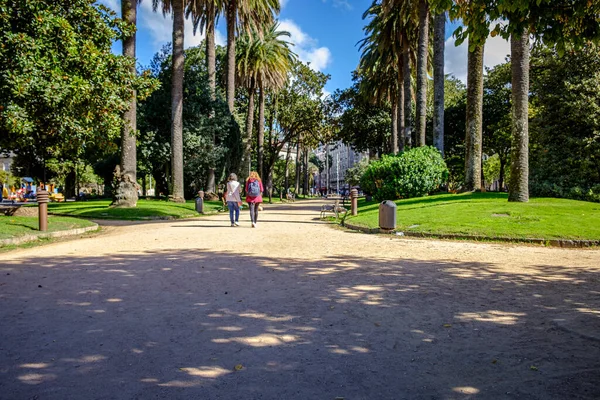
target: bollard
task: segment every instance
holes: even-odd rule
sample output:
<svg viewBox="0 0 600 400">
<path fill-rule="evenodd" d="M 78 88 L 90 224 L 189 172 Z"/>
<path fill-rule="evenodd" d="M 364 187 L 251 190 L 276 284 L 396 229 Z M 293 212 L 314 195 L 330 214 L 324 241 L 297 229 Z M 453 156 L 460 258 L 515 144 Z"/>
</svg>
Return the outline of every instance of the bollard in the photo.
<svg viewBox="0 0 600 400">
<path fill-rule="evenodd" d="M 46 190 L 42 190 L 37 192 L 38 209 L 39 213 L 39 231 L 47 231 L 48 223 L 48 210 L 49 194 Z"/>
<path fill-rule="evenodd" d="M 198 197 L 196 200 L 196 211 L 201 214 L 203 214 L 204 213 L 203 209 L 203 205 L 204 191 L 198 191 Z"/>
<path fill-rule="evenodd" d="M 356 189 L 351 189 L 350 193 L 351 203 L 351 215 L 356 216 L 358 213 L 357 205 L 358 199 L 358 190 Z"/>
</svg>

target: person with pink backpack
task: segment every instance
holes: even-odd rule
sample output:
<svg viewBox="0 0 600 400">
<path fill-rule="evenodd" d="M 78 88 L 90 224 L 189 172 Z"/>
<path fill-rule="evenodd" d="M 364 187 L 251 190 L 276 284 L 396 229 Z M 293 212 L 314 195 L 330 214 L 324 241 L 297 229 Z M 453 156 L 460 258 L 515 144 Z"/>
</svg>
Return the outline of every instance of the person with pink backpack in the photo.
<svg viewBox="0 0 600 400">
<path fill-rule="evenodd" d="M 262 194 L 264 190 L 262 182 L 257 172 L 253 170 L 246 181 L 245 187 L 246 197 L 246 201 L 249 206 L 251 220 L 253 229 L 257 227 L 257 220 L 259 208 L 263 200 L 262 198 Z"/>
</svg>

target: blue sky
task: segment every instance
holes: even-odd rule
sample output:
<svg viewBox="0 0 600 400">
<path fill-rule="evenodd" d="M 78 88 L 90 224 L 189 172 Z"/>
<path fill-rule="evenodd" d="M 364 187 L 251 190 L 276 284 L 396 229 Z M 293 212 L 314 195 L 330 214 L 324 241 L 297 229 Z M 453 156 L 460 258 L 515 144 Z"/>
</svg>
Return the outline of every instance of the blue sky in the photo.
<svg viewBox="0 0 600 400">
<path fill-rule="evenodd" d="M 280 29 L 289 31 L 291 35 L 290 41 L 296 45 L 292 48 L 304 62 L 310 62 L 311 68 L 332 75 L 326 87 L 326 92 L 332 92 L 338 88 L 342 89 L 351 86 L 351 71 L 355 69 L 359 61 L 359 51 L 356 43 L 364 37 L 362 14 L 370 5 L 373 0 L 281 0 L 282 10 L 279 17 Z M 140 64 L 148 65 L 154 54 L 165 44 L 171 41 L 172 23 L 170 16 L 152 12 L 152 0 L 143 0 L 138 9 L 137 57 Z M 449 24 L 447 28 L 446 55 L 446 73 L 452 74 L 466 82 L 467 49 L 465 44 L 458 47 L 454 47 L 454 39 L 450 37 L 452 29 Z M 501 63 L 509 52 L 509 44 L 500 37 L 489 39 L 485 49 L 485 64 L 491 66 Z M 198 45 L 204 36 L 199 33 L 193 35 L 192 24 L 186 21 L 185 40 L 185 47 Z M 223 19 L 217 28 L 217 43 L 225 45 L 225 25 Z M 113 9 L 120 15 L 120 0 L 97 0 L 101 3 Z M 114 50 L 120 52 L 120 46 L 116 45 Z"/>
</svg>

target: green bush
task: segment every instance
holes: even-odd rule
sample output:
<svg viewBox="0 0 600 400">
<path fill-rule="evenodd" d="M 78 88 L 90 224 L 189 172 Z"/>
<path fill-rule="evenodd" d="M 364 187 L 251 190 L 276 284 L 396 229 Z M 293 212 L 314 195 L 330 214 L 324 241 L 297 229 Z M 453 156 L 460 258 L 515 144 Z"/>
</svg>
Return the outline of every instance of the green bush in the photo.
<svg viewBox="0 0 600 400">
<path fill-rule="evenodd" d="M 381 159 L 371 163 L 360 180 L 361 186 L 364 192 L 372 195 L 377 201 L 424 196 L 436 190 L 441 185 L 447 182 L 449 171 L 439 151 L 433 147 L 418 147 L 399 154 L 398 156 L 384 155 Z"/>
</svg>

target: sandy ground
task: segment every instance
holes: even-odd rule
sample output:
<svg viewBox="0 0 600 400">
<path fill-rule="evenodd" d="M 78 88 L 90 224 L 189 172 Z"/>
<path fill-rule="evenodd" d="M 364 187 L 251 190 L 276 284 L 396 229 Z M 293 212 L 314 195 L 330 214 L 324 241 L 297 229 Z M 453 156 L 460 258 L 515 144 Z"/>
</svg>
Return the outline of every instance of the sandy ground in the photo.
<svg viewBox="0 0 600 400">
<path fill-rule="evenodd" d="M 226 214 L 193 220 L 106 226 L 104 234 L 3 254 L 0 263 L 0 399 L 485 399 L 600 399 L 600 251 L 412 239 L 370 235 L 333 228 L 318 219 L 319 202 L 301 202 L 290 205 L 266 206 L 256 230 L 249 227 L 247 209 L 242 212 L 242 227 L 231 228 Z"/>
</svg>

